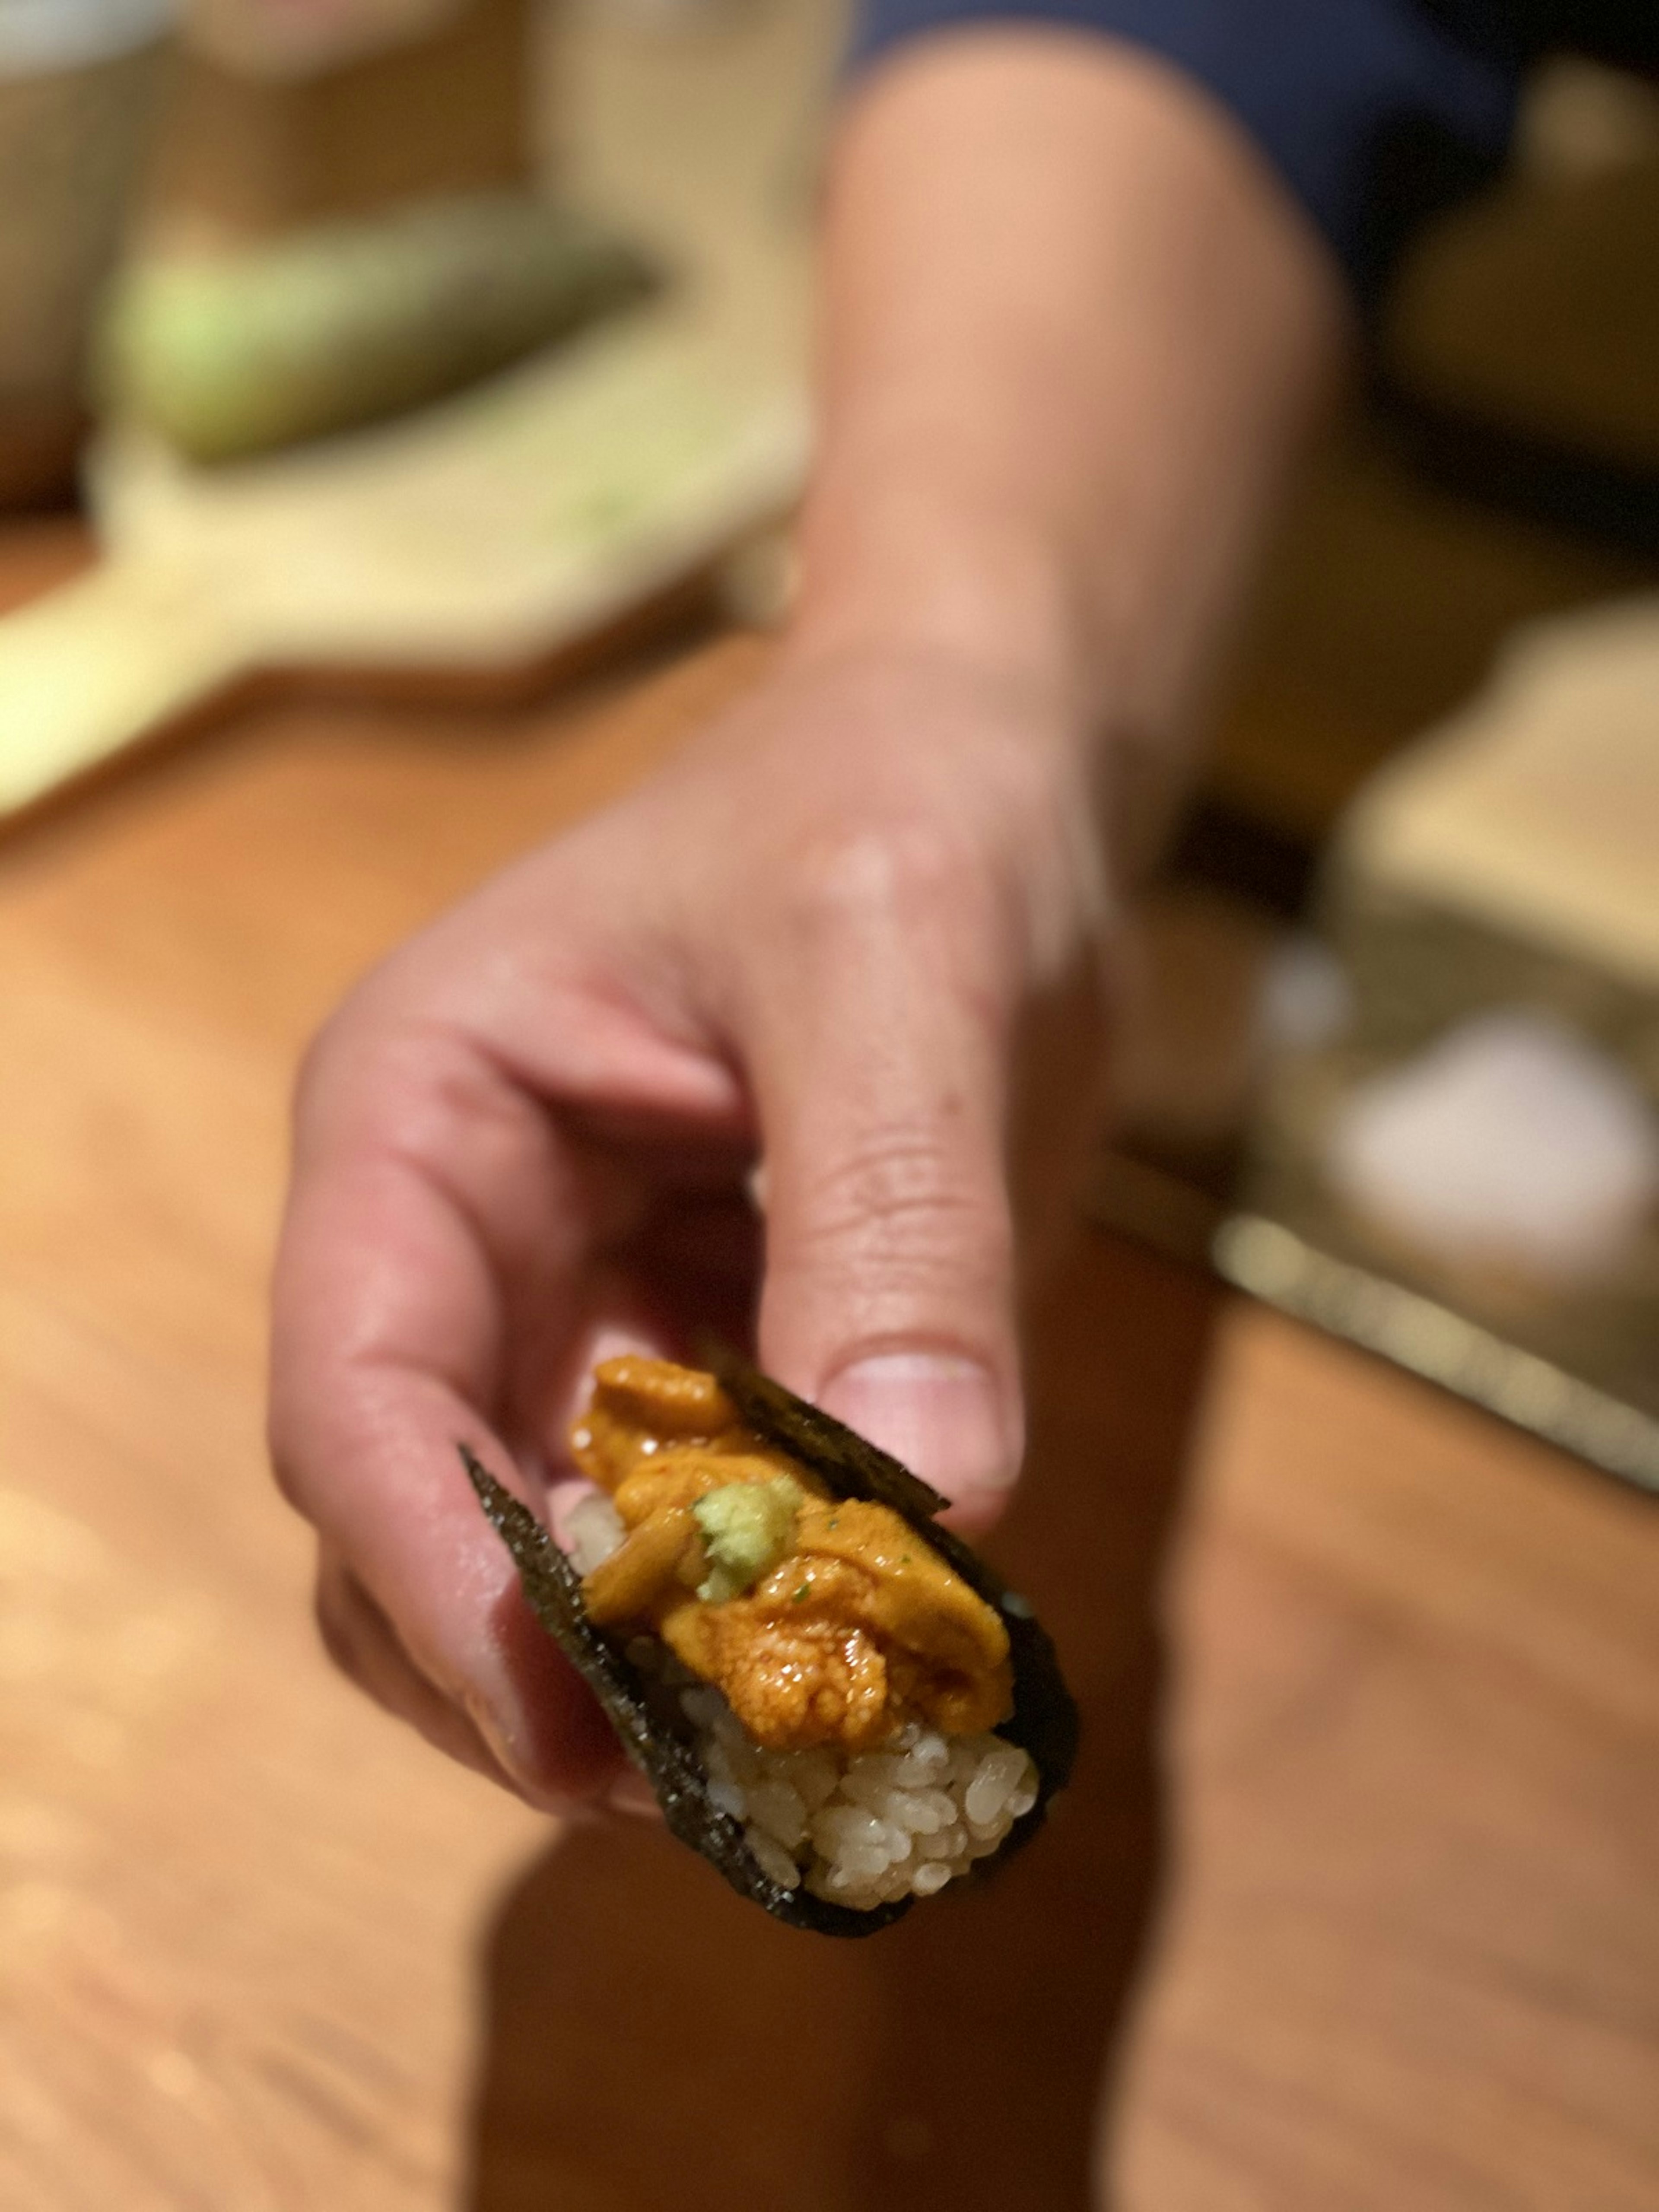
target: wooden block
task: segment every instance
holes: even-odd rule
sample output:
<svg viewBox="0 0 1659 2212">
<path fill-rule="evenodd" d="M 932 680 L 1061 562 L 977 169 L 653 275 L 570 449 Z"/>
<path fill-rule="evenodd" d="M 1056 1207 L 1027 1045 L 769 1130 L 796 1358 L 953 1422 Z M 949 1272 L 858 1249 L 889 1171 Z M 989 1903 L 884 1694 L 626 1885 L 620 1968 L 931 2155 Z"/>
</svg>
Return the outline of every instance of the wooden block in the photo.
<svg viewBox="0 0 1659 2212">
<path fill-rule="evenodd" d="M 1258 1120 L 1246 1218 L 1222 1232 L 1224 1268 L 1248 1288 L 1388 1353 L 1620 1473 L 1659 1487 L 1659 600 L 1636 600 L 1523 632 L 1469 708 L 1376 778 L 1349 813 L 1326 876 L 1321 911 L 1350 1009 L 1332 1032 L 1283 1055 Z M 1378 1114 L 1392 1115 L 1386 1177 L 1377 1182 Z"/>
<path fill-rule="evenodd" d="M 1338 873 L 1383 892 L 1454 910 L 1516 939 L 1646 988 L 1659 988 L 1659 597 L 1613 605 L 1525 632 L 1501 657 L 1486 688 L 1465 712 L 1375 781 L 1351 811 L 1339 845 Z"/>
<path fill-rule="evenodd" d="M 532 174 L 531 0 L 477 0 L 428 35 L 298 80 L 258 75 L 198 49 L 184 54 L 155 179 L 150 227 L 167 242 L 222 246 L 330 218 L 371 213 L 406 198 L 526 185 Z"/>
<path fill-rule="evenodd" d="M 707 573 L 730 547 L 787 514 L 804 474 L 811 434 L 806 368 L 810 295 L 809 209 L 780 179 L 799 156 L 832 80 L 837 21 L 811 1 L 734 16 L 696 41 L 580 21 L 558 51 L 574 88 L 568 155 L 574 187 L 659 258 L 675 280 L 641 309 L 422 413 L 238 467 L 191 471 L 143 441 L 112 440 L 94 474 L 105 563 L 62 592 L 0 621 L 0 819 L 40 803 L 129 746 L 204 713 L 249 676 L 300 671 L 383 676 L 394 694 L 498 680 L 506 691 L 641 608 Z"/>
</svg>

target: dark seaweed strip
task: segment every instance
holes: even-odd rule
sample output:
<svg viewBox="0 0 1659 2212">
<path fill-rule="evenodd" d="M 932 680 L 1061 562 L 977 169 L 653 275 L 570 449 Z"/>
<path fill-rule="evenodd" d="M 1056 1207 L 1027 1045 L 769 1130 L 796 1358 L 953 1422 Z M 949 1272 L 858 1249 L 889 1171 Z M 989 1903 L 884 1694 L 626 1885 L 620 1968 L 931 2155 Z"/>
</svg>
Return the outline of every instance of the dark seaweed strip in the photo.
<svg viewBox="0 0 1659 2212">
<path fill-rule="evenodd" d="M 818 1472 L 838 1494 L 886 1505 L 933 1539 L 930 1523 L 949 1502 L 892 1457 L 811 1403 L 802 1400 L 719 1346 L 702 1347 L 708 1364 L 750 1426 Z"/>
<path fill-rule="evenodd" d="M 629 1755 L 648 1777 L 672 1833 L 703 1856 L 733 1887 L 782 1921 L 819 1933 L 851 1937 L 872 1934 L 910 1909 L 911 1899 L 864 1911 L 835 1905 L 802 1890 L 787 1891 L 767 1876 L 746 1845 L 741 1824 L 708 1802 L 708 1782 L 689 1738 L 672 1733 L 652 1718 L 636 1671 L 618 1648 L 587 1620 L 575 1567 L 533 1516 L 499 1483 L 463 1443 L 458 1449 L 484 1511 L 513 1556 L 531 1610 L 599 1700 Z"/>
</svg>

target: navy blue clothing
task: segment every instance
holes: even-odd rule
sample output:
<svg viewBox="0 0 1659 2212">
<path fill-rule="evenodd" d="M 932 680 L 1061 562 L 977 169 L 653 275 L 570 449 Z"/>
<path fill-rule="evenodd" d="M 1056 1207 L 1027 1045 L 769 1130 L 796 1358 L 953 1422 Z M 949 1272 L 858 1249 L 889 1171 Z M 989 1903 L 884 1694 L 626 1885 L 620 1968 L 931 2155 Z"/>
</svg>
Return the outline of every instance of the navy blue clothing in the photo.
<svg viewBox="0 0 1659 2212">
<path fill-rule="evenodd" d="M 1582 44 L 1627 61 L 1659 63 L 1659 0 L 864 0 L 854 58 L 860 64 L 907 38 L 932 30 L 987 22 L 1044 23 L 1123 38 L 1165 58 L 1206 88 L 1239 118 L 1323 231 L 1364 295 L 1375 294 L 1405 238 L 1425 216 L 1488 179 L 1501 163 L 1512 124 L 1521 73 L 1529 59 L 1552 44 Z"/>
</svg>

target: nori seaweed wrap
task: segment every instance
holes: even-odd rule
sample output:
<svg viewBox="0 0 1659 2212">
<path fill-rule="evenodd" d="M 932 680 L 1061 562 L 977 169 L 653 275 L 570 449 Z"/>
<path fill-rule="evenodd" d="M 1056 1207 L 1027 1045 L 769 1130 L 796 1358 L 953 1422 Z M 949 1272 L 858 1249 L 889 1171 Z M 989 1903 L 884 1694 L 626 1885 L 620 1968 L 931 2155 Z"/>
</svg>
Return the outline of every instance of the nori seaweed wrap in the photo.
<svg viewBox="0 0 1659 2212">
<path fill-rule="evenodd" d="M 681 1620 L 699 1626 L 751 1585 L 775 1559 L 787 1580 L 805 1556 L 768 1532 L 781 1491 L 835 1528 L 840 1502 L 921 1543 L 931 1557 L 904 1550 L 904 1566 L 944 1589 L 952 1577 L 967 1588 L 960 1604 L 989 1608 L 1005 1659 L 989 1729 L 966 1736 L 917 1721 L 874 1750 L 826 1767 L 827 1748 L 769 1754 L 748 1741 L 703 1667 L 684 1668 L 671 1650 L 634 1624 L 593 1620 L 603 1567 L 585 1582 L 577 1563 L 463 1445 L 460 1452 L 482 1505 L 511 1552 L 534 1614 L 597 1696 L 629 1755 L 649 1778 L 671 1832 L 708 1859 L 733 1887 L 788 1924 L 832 1936 L 865 1936 L 890 1923 L 958 1873 L 995 1866 L 1029 1842 L 1072 1772 L 1079 1723 L 1051 1643 L 1027 1603 L 936 1516 L 947 1503 L 884 1451 L 741 1362 L 723 1354 L 712 1360 L 717 1379 L 653 1362 L 611 1362 L 599 1376 L 626 1370 L 716 1396 L 726 1408 L 725 1449 L 747 1456 L 714 1463 L 742 1479 L 694 1499 L 696 1596 L 672 1583 Z M 805 1830 L 851 1837 L 844 1863 L 827 1867 Z M 884 1865 L 884 1851 L 900 1869 L 860 1887 L 845 1868 Z M 755 1454 L 767 1455 L 760 1474 L 786 1462 L 804 1480 L 757 1481 Z M 579 1425 L 573 1441 L 590 1447 L 593 1430 Z M 813 1808 L 831 1775 L 830 1803 Z M 811 1860 L 805 1879 L 790 1859 Z M 808 1595 L 809 1576 L 791 1595 Z M 655 1438 L 635 1449 L 656 1454 Z M 836 1885 L 856 1901 L 836 1901 Z"/>
</svg>

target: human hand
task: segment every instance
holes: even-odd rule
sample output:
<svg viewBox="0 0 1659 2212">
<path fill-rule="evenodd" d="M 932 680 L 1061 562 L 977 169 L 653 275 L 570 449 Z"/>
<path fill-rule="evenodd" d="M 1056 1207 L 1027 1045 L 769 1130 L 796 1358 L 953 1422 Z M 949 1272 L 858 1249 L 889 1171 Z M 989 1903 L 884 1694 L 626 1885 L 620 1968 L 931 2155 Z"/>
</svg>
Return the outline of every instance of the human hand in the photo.
<svg viewBox="0 0 1659 2212">
<path fill-rule="evenodd" d="M 545 1510 L 565 1462 L 562 1437 L 594 1358 L 625 1346 L 679 1353 L 701 1328 L 753 1341 L 764 1367 L 890 1449 L 950 1496 L 969 1528 L 994 1520 L 1019 1468 L 1023 1434 L 1015 1316 L 1017 1273 L 1091 1115 L 1096 948 L 1105 905 L 1077 732 L 1034 692 L 947 656 L 864 653 L 788 662 L 635 794 L 514 865 L 397 952 L 358 988 L 313 1047 L 299 1090 L 294 1179 L 276 1282 L 271 1436 L 279 1480 L 319 1533 L 319 1613 L 330 1649 L 348 1674 L 445 1750 L 556 1810 L 629 1784 L 609 1725 L 525 1608 L 507 1555 L 479 1512 L 455 1449 L 463 1439 Z M 764 1233 L 749 1194 L 756 1163 L 763 1166 Z"/>
</svg>

